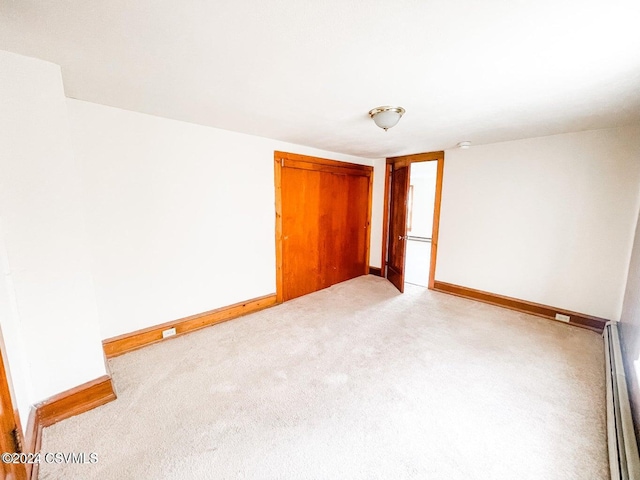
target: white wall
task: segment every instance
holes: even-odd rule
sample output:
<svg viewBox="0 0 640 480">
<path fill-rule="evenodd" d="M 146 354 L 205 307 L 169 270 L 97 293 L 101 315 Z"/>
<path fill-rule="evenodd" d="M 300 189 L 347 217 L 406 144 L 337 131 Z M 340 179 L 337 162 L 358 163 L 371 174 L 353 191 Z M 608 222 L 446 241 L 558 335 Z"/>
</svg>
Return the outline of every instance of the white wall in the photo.
<svg viewBox="0 0 640 480">
<path fill-rule="evenodd" d="M 369 265 L 375 267 L 381 268 L 382 252 L 382 233 L 383 221 L 384 199 L 385 179 L 386 171 L 386 158 L 373 160 L 374 172 L 374 178 L 371 223 L 372 223 L 370 245 L 370 260 Z"/>
<path fill-rule="evenodd" d="M 273 152 L 279 150 L 371 165 L 373 160 L 332 153 L 270 140 L 69 99 L 67 103 L 75 152 L 80 161 L 85 190 L 84 200 L 88 213 L 88 223 L 94 260 L 93 269 L 99 308 L 101 336 L 106 338 L 275 292 L 275 220 Z M 379 266 L 380 248 L 379 244 L 371 250 L 371 264 Z M 371 237 L 379 239 L 381 235 L 381 219 L 377 218 Z M 376 179 L 377 189 L 385 185 Z"/>
<path fill-rule="evenodd" d="M 13 393 L 14 408 L 18 408 L 20 419 L 24 429 L 27 424 L 32 395 L 32 380 L 26 356 L 25 344 L 22 331 L 22 326 L 19 321 L 12 279 L 2 233 L 2 225 L 0 225 L 0 263 L 2 275 L 2 281 L 0 281 L 0 337 L 0 344 L 4 346 L 4 365 Z"/>
<path fill-rule="evenodd" d="M 640 126 L 550 136 L 446 151 L 438 257 L 436 271 L 437 280 L 616 320 L 620 318 L 622 301 L 639 203 L 640 165 Z"/>
<path fill-rule="evenodd" d="M 4 279 L 0 322 L 4 332 L 15 385 L 20 391 L 22 415 L 28 407 L 25 402 L 35 403 L 67 389 L 97 378 L 106 372 L 100 341 L 96 303 L 90 271 L 90 260 L 84 225 L 84 203 L 77 166 L 71 150 L 65 100 L 59 66 L 6 52 L 0 52 L 0 222 L 2 229 L 2 263 Z"/>
</svg>

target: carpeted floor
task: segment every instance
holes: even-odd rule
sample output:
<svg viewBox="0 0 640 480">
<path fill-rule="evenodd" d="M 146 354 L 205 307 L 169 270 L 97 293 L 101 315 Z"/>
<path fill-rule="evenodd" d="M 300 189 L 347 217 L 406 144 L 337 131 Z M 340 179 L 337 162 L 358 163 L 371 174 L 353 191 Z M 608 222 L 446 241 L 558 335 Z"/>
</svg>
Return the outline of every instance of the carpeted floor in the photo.
<svg viewBox="0 0 640 480">
<path fill-rule="evenodd" d="M 99 461 L 93 465 L 41 465 L 40 479 L 366 479 L 505 480 L 608 479 L 602 339 L 597 333 L 408 285 L 404 296 L 381 277 L 364 276 L 270 309 L 118 357 L 110 362 L 119 400 L 43 430 L 42 452 L 97 452 Z"/>
</svg>

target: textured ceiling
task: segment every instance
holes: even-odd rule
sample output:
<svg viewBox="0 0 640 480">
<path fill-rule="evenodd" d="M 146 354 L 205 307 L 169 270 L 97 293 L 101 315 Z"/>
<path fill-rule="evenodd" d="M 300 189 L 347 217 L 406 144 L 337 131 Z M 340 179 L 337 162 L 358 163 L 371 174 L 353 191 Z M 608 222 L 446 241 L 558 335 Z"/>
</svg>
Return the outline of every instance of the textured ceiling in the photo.
<svg viewBox="0 0 640 480">
<path fill-rule="evenodd" d="M 478 144 L 640 122 L 640 2 L 636 0 L 482 0 L 367 0 L 267 1 L 219 0 L 0 0 L 0 48 L 61 64 L 67 97 L 361 156 L 378 157 L 444 149 L 466 139 Z M 403 106 L 408 111 L 398 125 L 385 133 L 366 116 L 369 109 L 387 104 Z"/>
</svg>

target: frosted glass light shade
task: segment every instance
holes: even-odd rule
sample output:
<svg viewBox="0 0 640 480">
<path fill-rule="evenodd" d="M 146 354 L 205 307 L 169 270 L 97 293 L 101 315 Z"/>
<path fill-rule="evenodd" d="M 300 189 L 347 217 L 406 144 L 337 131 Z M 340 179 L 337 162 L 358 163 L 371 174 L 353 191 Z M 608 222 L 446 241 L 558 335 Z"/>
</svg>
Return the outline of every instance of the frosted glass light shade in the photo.
<svg viewBox="0 0 640 480">
<path fill-rule="evenodd" d="M 402 107 L 397 107 L 385 106 L 383 107 L 378 107 L 370 111 L 369 114 L 377 126 L 384 129 L 385 131 L 397 124 L 405 111 Z"/>
</svg>

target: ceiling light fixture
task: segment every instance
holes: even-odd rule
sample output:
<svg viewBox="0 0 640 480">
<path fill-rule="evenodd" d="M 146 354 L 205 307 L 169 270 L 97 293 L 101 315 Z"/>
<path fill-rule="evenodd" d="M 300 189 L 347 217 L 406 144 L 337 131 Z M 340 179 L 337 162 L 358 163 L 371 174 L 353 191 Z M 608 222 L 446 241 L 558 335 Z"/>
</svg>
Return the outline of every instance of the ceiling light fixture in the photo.
<svg viewBox="0 0 640 480">
<path fill-rule="evenodd" d="M 385 106 L 380 106 L 369 111 L 369 115 L 374 121 L 376 125 L 386 131 L 397 124 L 400 119 L 405 112 L 405 109 L 401 107 Z"/>
<path fill-rule="evenodd" d="M 463 149 L 469 149 L 471 145 L 471 142 L 469 141 L 462 141 L 457 144 L 457 147 Z"/>
</svg>

